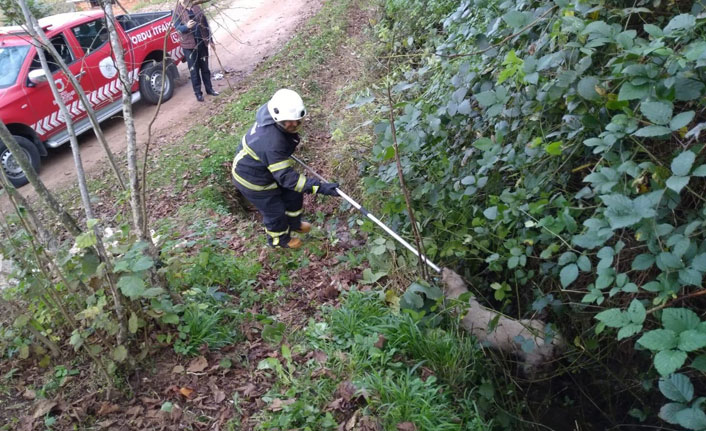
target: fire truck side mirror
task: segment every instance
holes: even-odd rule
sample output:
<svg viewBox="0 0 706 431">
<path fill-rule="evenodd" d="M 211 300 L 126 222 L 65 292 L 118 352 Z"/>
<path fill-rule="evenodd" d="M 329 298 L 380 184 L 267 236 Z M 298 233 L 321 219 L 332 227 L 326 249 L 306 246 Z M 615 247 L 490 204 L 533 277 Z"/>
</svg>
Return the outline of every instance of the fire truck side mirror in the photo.
<svg viewBox="0 0 706 431">
<path fill-rule="evenodd" d="M 28 77 L 29 81 L 33 84 L 36 85 L 40 83 L 48 81 L 47 80 L 47 78 L 44 72 L 44 70 L 40 69 L 36 69 L 29 72 Z"/>
</svg>

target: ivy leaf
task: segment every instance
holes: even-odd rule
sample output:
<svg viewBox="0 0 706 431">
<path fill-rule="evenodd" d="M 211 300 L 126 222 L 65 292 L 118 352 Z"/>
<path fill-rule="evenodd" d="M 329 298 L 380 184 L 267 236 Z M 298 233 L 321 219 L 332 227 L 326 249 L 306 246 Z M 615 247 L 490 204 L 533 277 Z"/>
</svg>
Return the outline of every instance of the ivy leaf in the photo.
<svg viewBox="0 0 706 431">
<path fill-rule="evenodd" d="M 695 113 L 694 111 L 686 111 L 688 112 L 683 112 L 675 116 L 670 120 L 669 127 L 674 131 L 686 126 L 693 120 Z"/>
<path fill-rule="evenodd" d="M 677 421 L 679 425 L 690 430 L 702 430 L 706 429 L 706 414 L 699 408 L 694 407 L 690 407 L 677 412 L 675 416 Z"/>
<path fill-rule="evenodd" d="M 565 288 L 575 281 L 578 276 L 579 272 L 577 264 L 572 263 L 563 267 L 560 273 L 560 277 L 561 283 L 563 288 Z"/>
<path fill-rule="evenodd" d="M 645 117 L 653 123 L 660 125 L 667 125 L 672 118 L 673 112 L 673 108 L 671 103 L 656 101 L 652 101 L 650 102 L 643 102 L 640 106 L 640 110 Z"/>
<path fill-rule="evenodd" d="M 599 80 L 595 77 L 592 76 L 582 77 L 577 86 L 577 90 L 580 96 L 587 100 L 595 101 L 600 100 L 600 96 L 597 92 L 595 88 L 599 85 Z"/>
<path fill-rule="evenodd" d="M 677 347 L 677 338 L 675 332 L 667 329 L 657 329 L 646 332 L 641 338 L 637 340 L 637 343 L 650 350 L 659 351 L 663 351 Z"/>
<path fill-rule="evenodd" d="M 665 185 L 670 189 L 676 192 L 676 193 L 680 193 L 682 189 L 688 185 L 690 178 L 691 177 L 674 175 L 667 179 Z"/>
<path fill-rule="evenodd" d="M 680 403 L 688 403 L 693 399 L 694 391 L 693 385 L 688 377 L 682 374 L 675 374 L 668 377 L 660 378 L 658 384 L 659 389 L 664 396 L 670 400 Z"/>
<path fill-rule="evenodd" d="M 695 160 L 695 154 L 691 151 L 688 150 L 681 153 L 671 161 L 671 169 L 674 175 L 679 176 L 686 176 L 688 175 Z"/>
<path fill-rule="evenodd" d="M 677 350 L 662 350 L 655 355 L 654 362 L 656 369 L 660 375 L 665 376 L 674 372 L 683 365 L 687 357 L 687 353 Z"/>
<path fill-rule="evenodd" d="M 691 352 L 702 348 L 706 346 L 706 334 L 700 332 L 696 330 L 687 330 L 679 333 L 679 339 L 678 348 L 683 351 L 687 352 Z"/>
<path fill-rule="evenodd" d="M 701 322 L 701 320 L 695 312 L 689 309 L 683 308 L 667 308 L 662 311 L 662 323 L 663 327 L 676 333 L 680 333 L 687 330 L 692 330 L 697 328 Z"/>
<path fill-rule="evenodd" d="M 633 135 L 640 137 L 652 137 L 663 136 L 672 133 L 671 129 L 661 126 L 651 125 L 653 126 L 648 126 L 638 129 Z"/>
<path fill-rule="evenodd" d="M 641 254 L 636 256 L 632 263 L 631 270 L 645 270 L 650 268 L 654 264 L 655 260 L 654 255 L 650 254 Z"/>
</svg>

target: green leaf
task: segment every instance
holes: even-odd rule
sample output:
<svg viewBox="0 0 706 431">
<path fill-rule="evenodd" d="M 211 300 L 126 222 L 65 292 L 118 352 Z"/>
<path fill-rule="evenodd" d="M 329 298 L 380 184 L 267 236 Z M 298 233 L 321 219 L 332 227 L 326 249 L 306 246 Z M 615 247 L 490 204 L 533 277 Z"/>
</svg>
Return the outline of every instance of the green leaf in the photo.
<svg viewBox="0 0 706 431">
<path fill-rule="evenodd" d="M 701 320 L 695 312 L 689 309 L 683 308 L 667 308 L 662 311 L 662 316 L 661 318 L 663 327 L 676 333 L 680 333 L 687 330 L 692 330 L 697 328 L 701 322 Z"/>
<path fill-rule="evenodd" d="M 658 387 L 663 395 L 670 400 L 680 403 L 688 403 L 693 399 L 694 391 L 693 385 L 687 376 L 680 374 L 675 374 L 668 377 L 659 378 Z"/>
<path fill-rule="evenodd" d="M 667 403 L 661 407 L 658 416 L 663 420 L 671 424 L 677 425 L 678 423 L 676 416 L 677 413 L 688 407 L 684 404 L 678 403 Z"/>
<path fill-rule="evenodd" d="M 657 256 L 656 261 L 657 266 L 664 271 L 672 269 L 678 269 L 684 267 L 681 259 L 672 253 L 668 252 L 662 252 Z"/>
<path fill-rule="evenodd" d="M 681 101 L 687 101 L 701 98 L 705 87 L 706 87 L 701 81 L 684 77 L 677 77 L 674 84 L 675 95 L 675 99 Z"/>
<path fill-rule="evenodd" d="M 123 275 L 118 282 L 118 286 L 123 294 L 129 298 L 133 299 L 141 297 L 145 291 L 145 281 L 139 276 L 130 274 L 128 275 Z"/>
<path fill-rule="evenodd" d="M 620 328 L 629 324 L 630 321 L 627 315 L 621 310 L 616 308 L 605 310 L 597 314 L 594 318 L 604 323 L 607 327 Z"/>
<path fill-rule="evenodd" d="M 560 277 L 561 283 L 563 288 L 565 288 L 575 281 L 578 276 L 579 272 L 577 265 L 572 263 L 568 265 L 564 266 L 560 272 Z"/>
<path fill-rule="evenodd" d="M 706 415 L 700 408 L 694 407 L 690 407 L 677 412 L 675 416 L 677 421 L 679 425 L 690 430 L 702 430 L 706 429 Z"/>
<path fill-rule="evenodd" d="M 663 376 L 669 375 L 679 369 L 684 363 L 687 357 L 687 353 L 677 350 L 664 350 L 656 353 L 654 360 L 655 367 L 659 374 Z"/>
<path fill-rule="evenodd" d="M 494 220 L 496 219 L 498 214 L 498 210 L 497 206 L 493 206 L 493 207 L 486 208 L 483 212 L 484 216 L 490 220 Z"/>
<path fill-rule="evenodd" d="M 585 255 L 581 255 L 577 260 L 577 264 L 580 270 L 584 272 L 588 272 L 590 271 L 592 266 L 591 263 L 590 259 L 586 256 Z"/>
<path fill-rule="evenodd" d="M 142 297 L 149 298 L 154 298 L 163 294 L 164 293 L 164 289 L 160 287 L 153 287 L 147 289 L 142 293 Z"/>
<path fill-rule="evenodd" d="M 163 403 L 160 409 L 162 411 L 169 413 L 171 413 L 173 409 L 173 403 L 168 401 L 167 401 Z"/>
<path fill-rule="evenodd" d="M 691 267 L 701 272 L 706 272 L 706 253 L 703 253 L 696 255 L 693 259 L 691 263 Z"/>
<path fill-rule="evenodd" d="M 145 270 L 153 266 L 153 259 L 148 256 L 142 255 L 138 260 L 134 262 L 131 269 L 133 272 L 137 272 Z"/>
<path fill-rule="evenodd" d="M 669 127 L 674 131 L 686 126 L 693 120 L 695 113 L 694 111 L 686 111 L 688 112 L 683 112 L 675 116 L 670 120 Z"/>
<path fill-rule="evenodd" d="M 179 323 L 180 319 L 178 315 L 174 313 L 169 313 L 164 315 L 161 319 L 163 323 L 176 325 Z"/>
<path fill-rule="evenodd" d="M 22 314 L 16 318 L 13 324 L 14 328 L 21 328 L 25 327 L 31 318 L 31 316 L 27 314 Z"/>
<path fill-rule="evenodd" d="M 672 118 L 673 112 L 673 108 L 671 103 L 656 101 L 644 102 L 640 105 L 640 110 L 645 117 L 653 123 L 660 125 L 665 125 L 669 123 Z"/>
<path fill-rule="evenodd" d="M 595 101 L 600 100 L 600 96 L 597 92 L 595 88 L 599 85 L 599 80 L 595 77 L 592 76 L 582 77 L 577 86 L 577 91 L 581 97 L 587 100 Z"/>
<path fill-rule="evenodd" d="M 638 299 L 634 299 L 629 306 L 627 312 L 628 316 L 633 323 L 638 324 L 642 324 L 646 317 L 646 310 L 642 303 Z"/>
<path fill-rule="evenodd" d="M 702 164 L 693 170 L 691 174 L 693 176 L 702 177 L 706 177 L 706 164 Z"/>
<path fill-rule="evenodd" d="M 665 184 L 669 189 L 673 190 L 677 193 L 680 193 L 682 189 L 688 185 L 690 177 L 686 176 L 680 176 L 674 175 L 667 179 Z"/>
<path fill-rule="evenodd" d="M 695 154 L 691 151 L 688 150 L 681 153 L 671 161 L 671 169 L 673 174 L 677 176 L 687 176 L 691 169 L 695 160 Z"/>
<path fill-rule="evenodd" d="M 93 247 L 97 242 L 97 240 L 94 231 L 88 231 L 78 235 L 76 238 L 76 247 L 81 249 Z"/>
<path fill-rule="evenodd" d="M 648 269 L 654 264 L 655 260 L 654 255 L 650 254 L 641 254 L 636 256 L 632 263 L 631 269 L 640 271 Z"/>
<path fill-rule="evenodd" d="M 687 330 L 679 333 L 679 339 L 678 348 L 683 351 L 687 352 L 691 352 L 702 348 L 706 346 L 706 334 L 700 332 L 696 330 Z"/>
<path fill-rule="evenodd" d="M 646 33 L 656 38 L 662 37 L 663 35 L 662 29 L 653 24 L 645 24 L 643 27 Z"/>
<path fill-rule="evenodd" d="M 475 96 L 480 106 L 485 108 L 490 106 L 498 102 L 496 95 L 494 91 L 490 90 L 476 94 Z"/>
<path fill-rule="evenodd" d="M 137 315 L 133 312 L 131 312 L 131 314 L 128 320 L 128 328 L 130 333 L 134 334 L 137 332 L 138 328 L 138 320 Z"/>
<path fill-rule="evenodd" d="M 671 19 L 667 26 L 664 29 L 664 35 L 670 35 L 677 31 L 681 30 L 685 30 L 693 28 L 696 24 L 696 19 L 693 15 L 689 14 L 680 14 Z"/>
<path fill-rule="evenodd" d="M 666 329 L 656 329 L 645 333 L 641 338 L 637 340 L 637 343 L 650 350 L 666 350 L 675 348 L 677 345 L 677 337 L 674 331 Z"/>
<path fill-rule="evenodd" d="M 642 85 L 634 85 L 626 81 L 620 88 L 618 96 L 619 101 L 639 100 L 648 96 L 650 87 L 646 84 Z"/>
<path fill-rule="evenodd" d="M 86 224 L 88 229 L 92 229 L 98 224 L 99 220 L 97 219 L 91 218 L 86 221 Z"/>
<path fill-rule="evenodd" d="M 549 144 L 545 147 L 545 151 L 549 154 L 553 156 L 558 156 L 562 154 L 562 142 L 560 141 L 554 141 Z"/>
<path fill-rule="evenodd" d="M 654 137 L 667 135 L 672 133 L 671 129 L 662 126 L 658 126 L 652 125 L 653 126 L 648 126 L 638 129 L 633 135 L 640 137 Z"/>
<path fill-rule="evenodd" d="M 706 372 L 706 354 L 704 354 L 697 356 L 692 362 L 691 367 L 696 369 L 702 372 Z"/>
<path fill-rule="evenodd" d="M 700 287 L 702 284 L 702 274 L 698 271 L 694 269 L 688 268 L 683 269 L 679 270 L 679 280 L 685 285 L 691 285 Z"/>
<path fill-rule="evenodd" d="M 640 332 L 643 328 L 642 324 L 631 323 L 619 329 L 617 336 L 617 340 L 621 340 L 632 336 Z"/>
<path fill-rule="evenodd" d="M 119 363 L 123 362 L 127 357 L 128 353 L 127 349 L 123 345 L 119 345 L 113 350 L 112 355 L 113 360 L 114 360 Z"/>
</svg>

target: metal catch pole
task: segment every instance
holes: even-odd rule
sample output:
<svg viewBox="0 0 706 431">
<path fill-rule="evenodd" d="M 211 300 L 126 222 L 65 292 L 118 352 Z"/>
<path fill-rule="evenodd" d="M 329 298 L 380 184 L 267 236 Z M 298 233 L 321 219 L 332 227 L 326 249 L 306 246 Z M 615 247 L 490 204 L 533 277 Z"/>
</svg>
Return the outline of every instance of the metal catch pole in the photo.
<svg viewBox="0 0 706 431">
<path fill-rule="evenodd" d="M 396 240 L 422 260 L 426 264 L 438 273 L 441 273 L 441 268 L 436 265 L 428 259 L 425 255 L 421 254 L 414 247 L 401 237 L 394 231 L 383 223 L 377 218 L 340 189 L 336 188 L 337 193 L 365 216 L 375 223 Z M 329 182 L 315 171 L 295 156 L 291 156 L 294 160 L 320 180 L 325 182 Z"/>
</svg>

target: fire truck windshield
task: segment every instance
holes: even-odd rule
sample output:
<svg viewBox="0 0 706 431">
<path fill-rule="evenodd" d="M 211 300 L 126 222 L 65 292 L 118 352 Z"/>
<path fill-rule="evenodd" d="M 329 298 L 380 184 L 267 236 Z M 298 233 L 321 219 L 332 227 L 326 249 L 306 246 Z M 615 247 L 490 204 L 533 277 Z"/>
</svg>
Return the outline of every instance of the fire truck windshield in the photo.
<svg viewBox="0 0 706 431">
<path fill-rule="evenodd" d="M 28 45 L 19 45 L 15 46 L 0 46 L 0 88 L 5 88 L 13 85 L 16 81 L 20 70 L 29 50 L 30 46 Z"/>
</svg>

